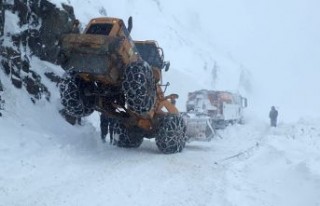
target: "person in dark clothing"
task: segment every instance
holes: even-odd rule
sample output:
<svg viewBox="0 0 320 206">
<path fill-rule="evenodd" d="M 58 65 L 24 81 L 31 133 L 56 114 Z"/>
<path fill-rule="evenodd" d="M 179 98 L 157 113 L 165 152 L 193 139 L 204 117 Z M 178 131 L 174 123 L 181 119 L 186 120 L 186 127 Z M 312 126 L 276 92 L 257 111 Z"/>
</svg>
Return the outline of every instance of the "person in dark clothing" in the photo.
<svg viewBox="0 0 320 206">
<path fill-rule="evenodd" d="M 114 144 L 113 133 L 114 135 L 114 126 L 115 122 L 114 119 L 110 118 L 109 121 L 109 126 L 110 140 L 110 144 Z"/>
<path fill-rule="evenodd" d="M 269 115 L 271 127 L 275 127 L 277 126 L 277 122 L 278 112 L 273 105 L 271 108 L 271 112 L 270 110 Z"/>
<path fill-rule="evenodd" d="M 110 140 L 110 144 L 113 144 L 113 138 L 114 128 L 113 130 L 114 124 L 114 120 L 106 115 L 102 113 L 101 112 L 100 119 L 100 124 L 101 134 L 101 138 L 104 143 L 106 142 L 106 137 L 109 132 Z"/>
<path fill-rule="evenodd" d="M 105 144 L 106 140 L 106 135 L 108 134 L 109 126 L 109 119 L 105 114 L 101 113 L 100 118 L 100 125 L 101 135 L 101 139 Z"/>
</svg>

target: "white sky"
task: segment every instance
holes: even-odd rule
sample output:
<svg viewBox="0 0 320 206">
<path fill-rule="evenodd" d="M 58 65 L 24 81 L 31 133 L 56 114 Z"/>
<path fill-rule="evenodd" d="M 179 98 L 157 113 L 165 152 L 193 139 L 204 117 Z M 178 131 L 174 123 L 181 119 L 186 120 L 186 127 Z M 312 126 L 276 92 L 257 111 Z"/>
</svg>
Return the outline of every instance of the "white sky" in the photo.
<svg viewBox="0 0 320 206">
<path fill-rule="evenodd" d="M 254 84 L 255 95 L 253 96 L 255 105 L 259 110 L 273 104 L 279 107 L 280 112 L 288 119 L 306 115 L 319 116 L 320 108 L 320 96 L 316 95 L 320 86 L 320 37 L 320 2 L 315 0 L 296 0 L 292 1 L 286 0 L 281 1 L 273 0 L 265 1 L 244 0 L 240 1 L 214 1 L 205 12 L 203 15 L 208 21 L 203 21 L 215 26 L 208 27 L 208 31 L 213 37 L 215 44 L 227 52 L 230 52 L 235 59 L 240 62 L 252 72 Z"/>
</svg>

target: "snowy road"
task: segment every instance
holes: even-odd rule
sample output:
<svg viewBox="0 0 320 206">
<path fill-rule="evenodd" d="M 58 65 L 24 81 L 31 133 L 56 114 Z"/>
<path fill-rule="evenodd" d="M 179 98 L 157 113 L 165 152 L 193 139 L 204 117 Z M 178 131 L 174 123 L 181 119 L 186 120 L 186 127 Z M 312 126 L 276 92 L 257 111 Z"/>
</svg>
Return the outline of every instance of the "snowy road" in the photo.
<svg viewBox="0 0 320 206">
<path fill-rule="evenodd" d="M 164 155 L 159 152 L 153 140 L 145 140 L 141 147 L 137 149 L 124 149 L 101 143 L 99 139 L 99 132 L 87 121 L 85 126 L 72 127 L 63 122 L 49 130 L 39 125 L 27 122 L 22 119 L 18 122 L 13 119 L 0 119 L 1 130 L 0 157 L 2 167 L 0 169 L 0 205 L 151 205 L 285 205 L 289 202 L 293 205 L 299 205 L 294 198 L 288 198 L 293 193 L 286 189 L 291 188 L 299 189 L 302 195 L 299 200 L 304 202 L 309 201 L 307 205 L 317 205 L 317 195 L 320 191 L 319 166 L 320 155 L 313 149 L 319 148 L 319 140 L 315 139 L 320 133 L 318 128 L 314 128 L 309 125 L 301 126 L 314 142 L 306 142 L 298 138 L 301 131 L 293 126 L 284 125 L 279 128 L 273 129 L 262 123 L 250 123 L 246 125 L 236 125 L 220 132 L 221 138 L 216 138 L 209 142 L 190 142 L 182 153 L 171 155 Z M 311 154 L 308 159 L 301 152 L 306 147 Z M 289 151 L 284 147 L 289 144 Z M 294 140 L 292 135 L 298 136 Z"/>
<path fill-rule="evenodd" d="M 20 91 L 8 90 L 4 97 L 13 104 L 7 104 L 0 121 L 0 206 L 29 206 L 62 205 L 70 206 L 105 205 L 115 206 L 120 205 L 151 205 L 156 206 L 169 205 L 176 206 L 185 205 L 254 206 L 258 205 L 283 206 L 319 206 L 320 182 L 320 120 L 302 120 L 294 124 L 280 124 L 278 128 L 271 128 L 265 123 L 253 118 L 244 125 L 234 125 L 219 133 L 221 137 L 214 138 L 211 142 L 190 142 L 182 153 L 170 155 L 160 154 L 154 141 L 146 139 L 139 149 L 124 149 L 101 143 L 96 118 L 86 119 L 84 126 L 72 126 L 65 122 L 59 114 L 55 102 L 49 103 L 39 102 L 37 107 L 33 106 L 32 102 L 25 98 Z"/>
</svg>

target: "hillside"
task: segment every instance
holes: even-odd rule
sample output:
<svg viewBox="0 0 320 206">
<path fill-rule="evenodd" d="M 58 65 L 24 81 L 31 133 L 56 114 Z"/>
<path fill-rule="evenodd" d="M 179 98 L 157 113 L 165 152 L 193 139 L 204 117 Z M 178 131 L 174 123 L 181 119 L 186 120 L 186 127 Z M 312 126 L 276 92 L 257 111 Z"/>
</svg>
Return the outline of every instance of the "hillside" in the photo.
<svg viewBox="0 0 320 206">
<path fill-rule="evenodd" d="M 319 72 L 316 68 L 319 41 L 314 38 L 319 33 L 317 7 L 317 1 L 309 0 L 304 3 L 280 4 L 273 0 L 268 5 L 250 1 L 238 1 L 231 5 L 220 1 L 212 1 L 201 4 L 190 1 L 173 1 L 88 0 L 80 2 L 75 0 L 39 0 L 21 4 L 17 1 L 6 1 L 5 22 L 3 31 L 5 35 L 1 36 L 0 81 L 3 88 L 0 94 L 5 103 L 0 120 L 0 206 L 87 205 L 171 205 L 175 206 L 194 205 L 248 206 L 264 205 L 281 206 L 319 205 L 320 181 L 320 137 L 319 98 L 316 94 L 319 83 L 317 79 Z M 134 149 L 125 149 L 101 143 L 98 113 L 83 119 L 82 125 L 71 126 L 58 112 L 61 108 L 57 83 L 64 72 L 61 67 L 54 64 L 55 41 L 51 34 L 59 34 L 69 30 L 69 24 L 63 22 L 79 18 L 83 28 L 92 17 L 108 15 L 126 19 L 132 15 L 134 19 L 133 38 L 138 40 L 156 39 L 164 50 L 166 59 L 171 61 L 171 67 L 163 79 L 171 84 L 167 92 L 179 93 L 178 107 L 183 112 L 188 92 L 198 89 L 217 89 L 238 91 L 249 99 L 249 105 L 245 115 L 246 124 L 230 126 L 209 142 L 189 142 L 182 153 L 166 155 L 159 152 L 154 140 L 145 139 L 141 147 Z M 271 129 L 266 115 L 273 103 L 280 111 L 279 126 Z M 266 31 L 272 31 L 273 26 L 278 29 L 268 40 Z M 297 50 L 287 46 L 297 40 L 303 40 L 296 44 Z M 274 16 L 268 24 L 266 12 Z M 289 38 L 285 45 L 279 42 L 279 35 L 281 40 Z M 57 27 L 50 26 L 53 22 L 61 25 Z M 289 37 L 287 31 L 295 31 Z M 272 79 L 274 72 L 278 76 Z M 297 31 L 302 25 L 304 29 Z"/>
</svg>

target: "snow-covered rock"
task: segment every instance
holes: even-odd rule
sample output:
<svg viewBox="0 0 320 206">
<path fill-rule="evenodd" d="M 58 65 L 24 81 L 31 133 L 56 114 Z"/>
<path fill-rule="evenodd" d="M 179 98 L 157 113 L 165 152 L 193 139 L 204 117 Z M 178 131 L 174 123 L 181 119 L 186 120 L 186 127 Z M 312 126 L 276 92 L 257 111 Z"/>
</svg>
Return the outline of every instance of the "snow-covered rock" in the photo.
<svg viewBox="0 0 320 206">
<path fill-rule="evenodd" d="M 18 89 L 22 89 L 30 95 L 30 99 L 34 102 L 42 98 L 50 100 L 51 93 L 43 82 L 43 78 L 49 78 L 57 82 L 58 75 L 55 75 L 56 71 L 46 74 L 45 69 L 35 70 L 36 65 L 32 65 L 32 59 L 37 55 L 40 59 L 55 63 L 58 50 L 58 43 L 61 35 L 70 31 L 74 19 L 73 8 L 63 4 L 61 8 L 57 8 L 54 4 L 46 0 L 35 0 L 33 1 L 20 1 L 8 2 L 4 5 L 1 4 L 1 19 L 2 19 L 0 27 L 4 34 L 0 40 L 0 54 L 1 52 L 0 63 L 1 69 L 4 74 L 2 78 L 9 78 L 14 86 Z"/>
</svg>

